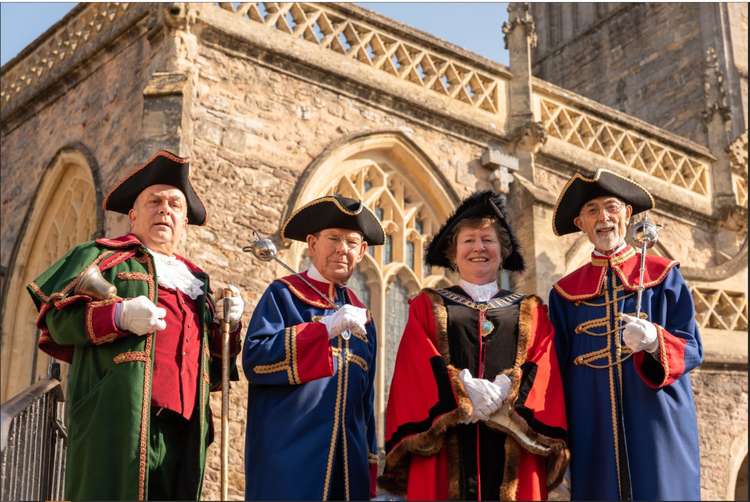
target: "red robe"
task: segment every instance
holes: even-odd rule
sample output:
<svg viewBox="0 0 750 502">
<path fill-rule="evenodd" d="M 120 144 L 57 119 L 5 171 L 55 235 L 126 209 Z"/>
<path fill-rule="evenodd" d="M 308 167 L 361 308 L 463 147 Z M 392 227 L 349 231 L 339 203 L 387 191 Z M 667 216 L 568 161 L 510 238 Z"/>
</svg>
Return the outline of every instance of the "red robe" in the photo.
<svg viewBox="0 0 750 502">
<path fill-rule="evenodd" d="M 466 498 L 459 485 L 456 427 L 460 420 L 471 415 L 472 405 L 458 376 L 462 368 L 452 365 L 450 347 L 456 332 L 449 332 L 446 300 L 435 291 L 426 289 L 411 301 L 407 324 L 398 351 L 386 414 L 386 467 L 380 482 L 382 487 L 394 493 L 405 494 L 409 500 L 440 500 Z M 516 351 L 512 366 L 503 371 L 513 382 L 506 404 L 509 416 L 516 425 L 515 432 L 506 431 L 504 466 L 499 493 L 483 493 L 482 499 L 521 500 L 546 499 L 548 490 L 560 483 L 570 456 L 565 445 L 566 421 L 562 386 L 553 341 L 553 328 L 547 317 L 547 310 L 538 297 L 529 296 L 519 302 Z M 532 453 L 530 445 L 537 445 L 546 456 Z M 500 431 L 494 423 L 487 421 L 486 426 Z M 494 375 L 484 375 L 491 381 Z"/>
</svg>

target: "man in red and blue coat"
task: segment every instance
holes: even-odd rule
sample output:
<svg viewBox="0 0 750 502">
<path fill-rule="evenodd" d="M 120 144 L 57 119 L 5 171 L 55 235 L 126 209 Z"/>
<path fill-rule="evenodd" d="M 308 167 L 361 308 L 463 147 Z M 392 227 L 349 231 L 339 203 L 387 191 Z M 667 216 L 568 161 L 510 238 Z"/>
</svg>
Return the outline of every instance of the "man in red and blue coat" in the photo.
<svg viewBox="0 0 750 502">
<path fill-rule="evenodd" d="M 64 495 L 70 500 L 195 500 L 200 498 L 207 447 L 213 437 L 208 391 L 219 388 L 221 371 L 221 339 L 218 321 L 223 309 L 215 310 L 206 272 L 174 252 L 189 224 L 204 224 L 207 211 L 188 180 L 189 161 L 163 150 L 128 175 L 106 198 L 104 208 L 129 215 L 131 233 L 117 238 L 102 238 L 78 245 L 27 286 L 38 310 L 39 348 L 70 365 L 66 398 L 68 437 Z M 244 306 L 239 295 L 221 301 L 230 302 L 232 380 L 239 379 L 233 357 L 239 353 L 240 318 Z M 91 267 L 97 268 L 102 277 L 87 282 Z"/>
<path fill-rule="evenodd" d="M 565 389 L 571 456 L 571 499 L 579 500 L 698 500 L 700 496 L 700 461 L 695 407 L 688 373 L 702 362 L 702 345 L 695 319 L 691 293 L 680 272 L 676 261 L 657 256 L 646 255 L 640 318 L 636 318 L 636 292 L 640 283 L 640 253 L 624 241 L 631 215 L 654 208 L 653 198 L 642 186 L 612 172 L 599 169 L 592 178 L 577 174 L 564 186 L 556 205 L 553 224 L 555 235 L 564 235 L 583 230 L 595 247 L 589 262 L 557 282 L 549 295 L 550 317 L 554 325 L 556 343 Z"/>
<path fill-rule="evenodd" d="M 364 500 L 374 495 L 377 466 L 374 402 L 374 383 L 377 341 L 374 324 L 365 307 L 346 283 L 370 246 L 384 244 L 384 232 L 377 218 L 362 202 L 339 196 L 329 196 L 314 200 L 293 214 L 281 230 L 283 238 L 307 242 L 311 265 L 307 271 L 274 280 L 261 297 L 250 322 L 243 350 L 243 365 L 249 384 L 245 454 L 246 500 Z"/>
</svg>

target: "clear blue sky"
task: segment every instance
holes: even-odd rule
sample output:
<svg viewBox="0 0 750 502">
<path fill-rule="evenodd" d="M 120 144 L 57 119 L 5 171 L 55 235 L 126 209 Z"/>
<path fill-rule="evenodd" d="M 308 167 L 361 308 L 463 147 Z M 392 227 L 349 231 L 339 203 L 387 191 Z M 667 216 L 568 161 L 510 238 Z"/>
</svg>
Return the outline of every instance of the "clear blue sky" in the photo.
<svg viewBox="0 0 750 502">
<path fill-rule="evenodd" d="M 420 2 L 411 3 L 359 2 L 361 6 L 426 32 L 495 61 L 508 64 L 507 52 L 503 47 L 501 27 L 507 16 L 506 7 L 508 3 L 452 2 L 448 3 Z M 72 9 L 75 3 L 19 3 L 1 2 L 0 7 L 0 65 L 4 65 L 43 32 Z"/>
</svg>

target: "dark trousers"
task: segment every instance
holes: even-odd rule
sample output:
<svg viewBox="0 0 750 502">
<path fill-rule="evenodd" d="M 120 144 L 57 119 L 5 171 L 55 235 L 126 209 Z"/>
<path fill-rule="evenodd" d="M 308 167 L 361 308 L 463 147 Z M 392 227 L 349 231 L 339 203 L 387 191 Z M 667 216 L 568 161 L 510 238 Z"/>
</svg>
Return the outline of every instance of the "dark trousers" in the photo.
<svg viewBox="0 0 750 502">
<path fill-rule="evenodd" d="M 165 409 L 152 409 L 150 426 L 148 467 L 149 467 L 148 500 L 175 500 L 184 498 L 179 487 L 182 464 L 187 457 L 186 447 L 189 422 L 176 413 Z"/>
</svg>

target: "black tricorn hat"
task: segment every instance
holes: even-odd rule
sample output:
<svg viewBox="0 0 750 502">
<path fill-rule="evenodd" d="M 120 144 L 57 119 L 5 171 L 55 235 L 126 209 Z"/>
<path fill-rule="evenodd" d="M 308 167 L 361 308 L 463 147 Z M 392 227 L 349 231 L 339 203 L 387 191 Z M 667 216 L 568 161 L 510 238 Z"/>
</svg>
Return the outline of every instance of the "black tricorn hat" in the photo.
<svg viewBox="0 0 750 502">
<path fill-rule="evenodd" d="M 361 201 L 348 198 L 338 195 L 320 197 L 312 201 L 295 211 L 283 226 L 281 232 L 283 238 L 305 242 L 307 236 L 328 228 L 342 228 L 358 231 L 363 234 L 363 239 L 370 245 L 383 245 L 385 238 L 385 233 L 377 217 Z"/>
<path fill-rule="evenodd" d="M 592 199 L 603 196 L 615 196 L 633 207 L 632 215 L 654 208 L 655 204 L 652 196 L 643 186 L 613 172 L 599 168 L 591 179 L 577 172 L 563 188 L 554 208 L 553 221 L 553 230 L 556 235 L 560 236 L 580 231 L 574 224 L 574 219 L 578 216 L 583 205 Z"/>
<path fill-rule="evenodd" d="M 171 185 L 181 190 L 186 197 L 188 222 L 197 225 L 203 225 L 206 220 L 206 209 L 189 181 L 189 160 L 173 154 L 167 151 L 159 151 L 141 166 L 135 169 L 118 184 L 106 197 L 104 201 L 104 208 L 127 215 L 142 191 L 152 185 L 159 184 Z"/>
<path fill-rule="evenodd" d="M 506 218 L 504 201 L 499 195 L 492 191 L 482 191 L 473 194 L 464 200 L 442 227 L 428 245 L 425 260 L 428 265 L 440 266 L 447 268 L 451 268 L 451 263 L 447 254 L 451 244 L 451 240 L 457 224 L 462 220 L 488 217 L 496 220 L 507 237 L 506 244 L 501 251 L 503 256 L 502 268 L 511 271 L 524 271 L 524 260 L 520 253 L 520 247 L 513 231 Z M 506 249 L 508 241 L 511 245 Z"/>
</svg>

